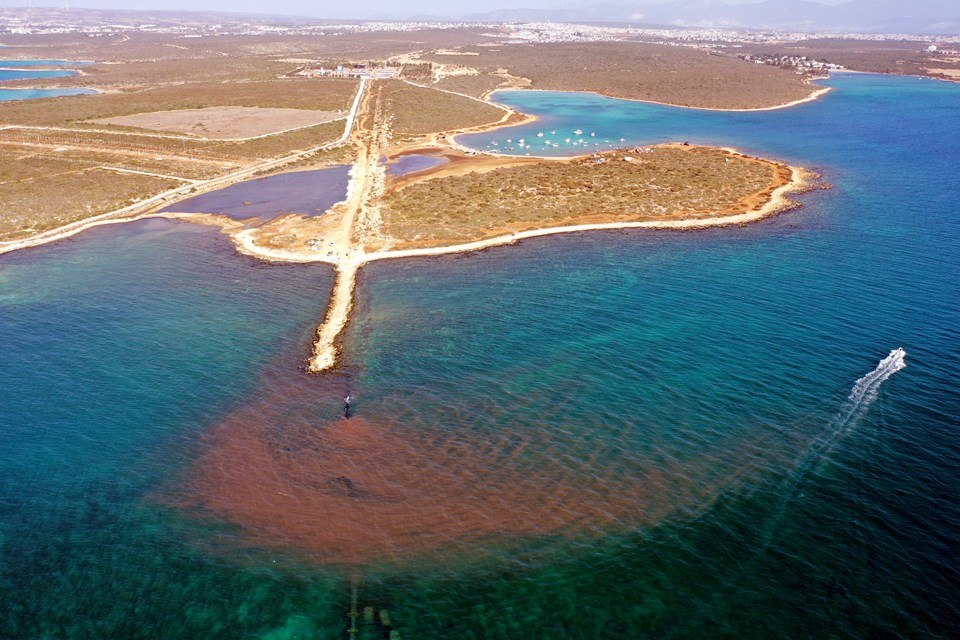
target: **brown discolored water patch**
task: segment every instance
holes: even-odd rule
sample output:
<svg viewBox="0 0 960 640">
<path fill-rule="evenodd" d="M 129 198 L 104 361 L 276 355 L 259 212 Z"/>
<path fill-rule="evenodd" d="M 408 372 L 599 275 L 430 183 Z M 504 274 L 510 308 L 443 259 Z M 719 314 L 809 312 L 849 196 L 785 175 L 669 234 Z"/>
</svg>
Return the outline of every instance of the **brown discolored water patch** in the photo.
<svg viewBox="0 0 960 640">
<path fill-rule="evenodd" d="M 351 565 L 442 553 L 480 553 L 487 548 L 537 536 L 551 536 L 559 540 L 597 537 L 611 531 L 654 524 L 673 514 L 694 515 L 740 479 L 764 453 L 733 443 L 718 448 L 736 454 L 737 460 L 725 460 L 712 456 L 680 461 L 665 455 L 638 457 L 624 439 L 607 435 L 602 438 L 519 423 L 490 434 L 445 423 L 409 425 L 395 419 L 361 416 L 324 422 L 311 398 L 320 390 L 301 378 L 271 387 L 271 393 L 232 414 L 210 432 L 206 446 L 175 502 L 211 517 L 241 526 L 240 544 L 291 550 L 323 563 Z"/>
</svg>

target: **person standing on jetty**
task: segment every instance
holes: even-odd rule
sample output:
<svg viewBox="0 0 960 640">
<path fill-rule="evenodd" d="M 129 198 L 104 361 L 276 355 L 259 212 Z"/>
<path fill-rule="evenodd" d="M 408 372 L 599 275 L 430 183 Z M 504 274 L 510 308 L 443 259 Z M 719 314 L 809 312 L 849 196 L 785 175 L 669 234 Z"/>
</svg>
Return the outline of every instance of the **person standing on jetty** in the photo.
<svg viewBox="0 0 960 640">
<path fill-rule="evenodd" d="M 350 409 L 351 397 L 348 393 L 344 398 L 344 418 L 350 418 Z"/>
</svg>

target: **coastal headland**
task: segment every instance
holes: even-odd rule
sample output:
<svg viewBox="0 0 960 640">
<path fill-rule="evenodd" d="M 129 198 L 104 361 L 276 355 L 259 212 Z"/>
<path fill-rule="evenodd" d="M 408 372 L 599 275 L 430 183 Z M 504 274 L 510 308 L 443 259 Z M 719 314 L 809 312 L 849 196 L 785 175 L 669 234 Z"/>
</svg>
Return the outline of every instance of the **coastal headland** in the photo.
<svg viewBox="0 0 960 640">
<path fill-rule="evenodd" d="M 463 31 L 456 47 L 448 42 L 451 34 L 432 33 L 433 52 L 410 51 L 415 39 L 399 43 L 380 61 L 359 66 L 393 69 L 384 79 L 366 71 L 347 77 L 316 77 L 328 58 L 314 57 L 266 61 L 252 54 L 244 71 L 215 72 L 217 61 L 192 59 L 194 78 L 185 83 L 171 75 L 182 62 L 163 42 L 123 40 L 115 44 L 164 51 L 163 63 L 149 62 L 156 87 L 129 84 L 143 81 L 122 66 L 92 66 L 84 79 L 102 92 L 81 102 L 45 101 L 40 111 L 5 104 L 0 111 L 0 155 L 43 176 L 20 177 L 6 189 L 23 187 L 18 211 L 37 211 L 0 229 L 9 239 L 0 243 L 0 253 L 51 242 L 95 226 L 158 216 L 217 226 L 229 236 L 241 253 L 270 261 L 330 263 L 337 271 L 334 291 L 319 327 L 307 370 L 317 373 L 337 365 L 341 332 L 349 321 L 358 271 L 371 261 L 476 251 L 545 235 L 607 229 L 691 229 L 753 222 L 794 205 L 787 195 L 808 188 L 814 176 L 805 170 L 730 150 L 675 143 L 597 151 L 566 158 L 516 157 L 476 151 L 457 143 L 457 135 L 516 126 L 536 119 L 489 100 L 497 87 L 524 87 L 601 92 L 606 95 L 699 108 L 743 110 L 782 108 L 819 97 L 826 89 L 810 86 L 804 77 L 727 58 L 715 60 L 699 52 L 658 45 L 621 43 L 537 46 L 539 64 L 529 66 L 524 46 L 470 49 L 479 35 Z M 352 166 L 344 199 L 320 216 L 288 212 L 253 225 L 239 215 L 177 211 L 177 202 L 258 177 L 347 163 Z M 647 70 L 638 76 L 599 67 L 612 48 Z M 69 174 L 77 189 L 58 189 L 62 196 L 32 201 L 37 179 L 57 185 Z M 433 156 L 433 166 L 400 175 L 389 166 L 411 156 Z M 103 196 L 77 217 L 73 201 L 85 199 L 87 186 Z M 703 72 L 726 77 L 726 91 L 704 89 Z M 569 62 L 581 59 L 590 73 L 571 73 Z M 51 56 L 68 57 L 61 46 L 48 51 Z M 97 59 L 87 47 L 73 53 Z M 118 197 L 129 198 L 116 209 L 109 204 Z M 116 176 L 104 190 L 102 175 Z"/>
<path fill-rule="evenodd" d="M 393 135 L 382 89 L 376 82 L 362 102 L 350 140 L 357 152 L 346 199 L 321 217 L 305 217 L 293 214 L 254 227 L 222 215 L 169 213 L 164 215 L 220 227 L 244 254 L 272 261 L 330 263 L 338 270 L 333 292 L 319 329 L 307 370 L 318 373 L 337 365 L 340 337 L 350 317 L 358 272 L 367 263 L 380 260 L 471 252 L 545 235 L 609 229 L 693 229 L 753 222 L 796 205 L 787 196 L 810 187 L 814 176 L 810 172 L 770 160 L 747 156 L 736 151 L 677 143 L 610 151 L 565 158 L 532 158 L 479 154 L 459 147 L 444 134 L 426 136 L 421 147 L 412 144 L 390 145 Z M 387 175 L 387 164 L 403 157 L 427 154 L 444 160 L 438 166 L 400 176 Z M 506 112 L 503 123 L 515 117 Z"/>
<path fill-rule="evenodd" d="M 27 68 L 86 59 L 81 76 L 0 82 L 0 252 L 0 329 L 3 333 L 0 440 L 0 638 L 319 639 L 712 638 L 953 637 L 960 624 L 951 544 L 959 537 L 960 503 L 944 498 L 960 467 L 960 370 L 957 366 L 960 234 L 953 232 L 960 184 L 952 180 L 960 148 L 960 86 L 927 78 L 817 71 L 825 63 L 871 59 L 877 68 L 951 70 L 960 40 L 887 41 L 888 53 L 863 53 L 871 41 L 766 32 L 597 25 L 356 23 L 184 13 L 61 12 L 44 26 L 33 10 L 0 10 L 2 54 Z M 36 100 L 36 90 L 96 90 L 88 95 Z M 821 185 L 808 166 L 838 188 L 797 196 Z"/>
</svg>

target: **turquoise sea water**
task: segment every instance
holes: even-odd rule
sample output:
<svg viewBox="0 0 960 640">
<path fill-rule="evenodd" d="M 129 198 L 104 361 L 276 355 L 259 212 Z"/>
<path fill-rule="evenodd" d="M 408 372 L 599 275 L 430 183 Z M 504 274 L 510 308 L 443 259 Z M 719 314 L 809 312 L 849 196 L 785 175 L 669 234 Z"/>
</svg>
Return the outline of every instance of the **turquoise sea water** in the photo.
<svg viewBox="0 0 960 640">
<path fill-rule="evenodd" d="M 0 102 L 11 100 L 25 100 L 66 96 L 83 95 L 92 95 L 98 93 L 94 90 L 86 89 L 0 89 Z"/>
<path fill-rule="evenodd" d="M 960 286 L 957 161 L 960 156 L 960 86 L 915 79 L 859 75 L 834 77 L 834 91 L 820 101 L 784 111 L 743 114 L 690 111 L 579 95 L 500 93 L 497 98 L 530 113 L 553 113 L 551 127 L 587 128 L 640 145 L 665 139 L 728 145 L 820 170 L 833 189 L 800 196 L 804 207 L 747 227 L 696 232 L 626 232 L 557 236 L 463 256 L 373 264 L 363 270 L 341 370 L 312 378 L 299 371 L 333 278 L 326 267 L 269 266 L 238 256 L 213 231 L 160 220 L 98 229 L 58 244 L 0 257 L 0 358 L 5 368 L 0 394 L 0 637 L 333 638 L 346 636 L 352 583 L 360 605 L 389 610 L 390 623 L 408 638 L 949 638 L 960 625 L 956 545 L 960 535 Z M 397 530 L 395 553 L 364 548 L 365 535 Z M 299 501 L 266 524 L 254 516 L 291 498 Z M 353 394 L 355 418 L 338 423 L 340 396 Z M 906 349 L 906 369 L 879 364 L 897 346 Z M 382 637 L 383 627 L 363 626 L 361 637 Z M 316 505 L 347 505 L 315 517 Z M 466 139 L 482 149 L 491 137 Z"/>
<path fill-rule="evenodd" d="M 0 68 L 0 81 L 30 79 L 46 78 L 69 77 L 78 75 L 76 71 L 65 69 L 44 69 L 40 70 L 32 69 L 8 69 Z"/>
<path fill-rule="evenodd" d="M 82 65 L 91 64 L 87 62 L 70 62 L 59 60 L 0 60 L 0 82 L 15 80 L 23 80 L 47 78 L 70 77 L 76 76 L 80 72 L 70 69 L 32 69 L 28 67 L 44 66 Z M 97 93 L 88 89 L 0 89 L 0 101 L 44 98 Z"/>
</svg>

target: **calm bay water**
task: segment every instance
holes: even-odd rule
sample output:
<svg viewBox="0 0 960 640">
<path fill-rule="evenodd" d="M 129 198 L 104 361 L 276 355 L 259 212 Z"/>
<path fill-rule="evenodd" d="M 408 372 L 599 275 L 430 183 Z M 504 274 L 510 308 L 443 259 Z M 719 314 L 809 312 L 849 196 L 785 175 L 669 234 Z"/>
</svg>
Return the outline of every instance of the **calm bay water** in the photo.
<svg viewBox="0 0 960 640">
<path fill-rule="evenodd" d="M 0 68 L 0 81 L 30 79 L 46 78 L 69 77 L 79 75 L 76 71 L 65 69 L 45 69 L 41 70 L 33 69 L 4 69 Z"/>
<path fill-rule="evenodd" d="M 91 64 L 87 62 L 71 62 L 60 60 L 0 60 L 0 82 L 15 80 L 22 80 L 76 76 L 80 72 L 70 69 L 32 69 L 31 67 L 42 67 Z M 88 89 L 0 89 L 0 101 L 45 98 L 97 93 Z"/>
<path fill-rule="evenodd" d="M 957 161 L 960 156 L 960 87 L 910 78 L 838 76 L 833 93 L 815 103 L 779 112 L 740 114 L 688 111 L 581 95 L 500 92 L 497 98 L 527 112 L 552 114 L 529 130 L 580 128 L 640 145 L 668 139 L 733 146 L 818 169 L 835 188 L 799 197 L 805 206 L 749 227 L 692 232 L 599 233 L 545 238 L 465 256 L 373 264 L 363 271 L 341 371 L 311 378 L 298 371 L 333 278 L 326 267 L 266 266 L 236 255 L 210 230 L 158 221 L 99 229 L 54 246 L 0 257 L 0 358 L 5 364 L 0 406 L 0 637 L 343 637 L 353 582 L 361 605 L 385 609 L 405 638 L 949 637 L 960 625 L 956 544 L 960 536 L 960 286 Z M 517 129 L 464 139 L 479 148 L 518 137 Z M 906 369 L 877 365 L 897 346 L 907 350 Z M 350 391 L 357 416 L 338 422 L 339 397 Z M 392 551 L 364 543 L 384 531 L 395 537 Z M 364 626 L 362 638 L 384 631 Z"/>
<path fill-rule="evenodd" d="M 0 89 L 0 102 L 11 100 L 27 100 L 34 99 L 81 95 L 92 95 L 98 93 L 94 90 L 86 89 Z"/>
</svg>

